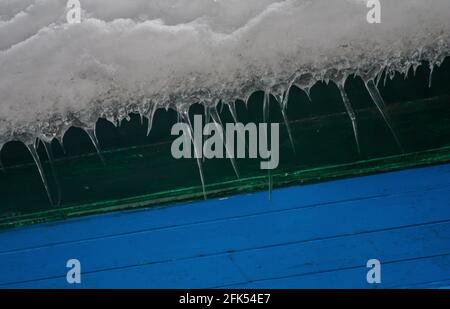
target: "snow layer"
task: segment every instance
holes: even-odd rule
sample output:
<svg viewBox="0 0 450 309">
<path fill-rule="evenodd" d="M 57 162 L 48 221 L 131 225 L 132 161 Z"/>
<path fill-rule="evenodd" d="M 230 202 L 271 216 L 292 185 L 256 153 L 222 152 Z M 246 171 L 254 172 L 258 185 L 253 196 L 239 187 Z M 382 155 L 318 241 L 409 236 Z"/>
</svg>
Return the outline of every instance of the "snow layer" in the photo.
<svg viewBox="0 0 450 309">
<path fill-rule="evenodd" d="M 405 70 L 424 59 L 436 64 L 449 54 L 450 34 L 450 0 L 382 0 L 382 24 L 370 24 L 365 20 L 368 10 L 365 0 L 95 0 L 81 0 L 83 20 L 81 24 L 66 24 L 66 0 L 0 0 L 0 145 L 8 140 L 17 139 L 28 142 L 37 137 L 48 139 L 61 136 L 69 126 L 92 127 L 100 115 L 112 120 L 119 119 L 134 110 L 149 115 L 155 105 L 181 110 L 198 101 L 214 105 L 219 99 L 230 102 L 237 98 L 246 98 L 253 90 L 262 89 L 281 95 L 293 82 L 307 89 L 318 79 L 330 79 L 341 83 L 348 74 L 356 72 L 366 79 L 374 78 L 384 69 Z"/>
</svg>

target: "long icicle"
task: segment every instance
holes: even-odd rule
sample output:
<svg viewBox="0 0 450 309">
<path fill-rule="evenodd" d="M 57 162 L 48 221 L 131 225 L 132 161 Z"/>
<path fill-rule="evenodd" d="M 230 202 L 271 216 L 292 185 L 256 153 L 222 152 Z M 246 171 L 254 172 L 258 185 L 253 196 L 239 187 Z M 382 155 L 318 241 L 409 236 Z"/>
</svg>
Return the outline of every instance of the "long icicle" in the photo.
<svg viewBox="0 0 450 309">
<path fill-rule="evenodd" d="M 291 145 L 294 154 L 296 154 L 295 141 L 294 143 L 293 135 L 291 129 L 290 122 L 289 120 L 286 112 L 288 101 L 290 91 L 293 84 L 291 83 L 290 83 L 285 93 L 283 99 L 279 98 L 279 102 L 283 119 L 287 130 L 288 135 Z"/>
<path fill-rule="evenodd" d="M 373 81 L 374 80 L 370 80 L 366 83 L 366 87 L 372 99 L 377 107 L 383 118 L 385 122 L 389 128 L 398 146 L 402 152 L 404 152 L 403 148 L 396 133 L 391 124 L 391 121 L 389 117 L 384 111 L 384 109 L 385 105 L 382 97 L 375 85 Z"/>
<path fill-rule="evenodd" d="M 239 123 L 239 122 L 236 109 L 235 103 L 234 101 L 227 104 L 228 106 L 233 119 L 236 124 Z M 242 136 L 238 134 L 238 137 L 245 146 L 247 153 L 248 151 L 248 145 L 245 141 L 245 136 Z"/>
<path fill-rule="evenodd" d="M 147 131 L 147 135 L 148 137 L 150 133 L 153 126 L 154 115 L 157 109 L 157 105 L 155 102 L 153 105 L 152 103 L 150 110 L 148 114 L 148 120 Z"/>
<path fill-rule="evenodd" d="M 181 112 L 181 117 L 185 120 L 188 125 L 188 133 L 192 143 L 193 143 L 195 155 L 199 171 L 201 181 L 202 185 L 203 194 L 205 201 L 207 198 L 205 184 L 202 162 L 200 158 L 199 150 L 197 149 L 193 135 L 193 127 L 189 117 L 189 113 L 187 112 Z"/>
<path fill-rule="evenodd" d="M 86 131 L 94 146 L 96 150 L 97 154 L 99 157 L 102 163 L 105 164 L 105 161 L 101 153 L 101 152 L 98 140 L 96 136 L 95 130 L 91 129 L 87 129 Z"/>
<path fill-rule="evenodd" d="M 227 104 L 228 106 L 233 119 L 235 122 L 236 123 L 240 122 L 238 120 L 236 109 L 235 102 L 233 102 L 235 101 L 231 102 Z"/>
<path fill-rule="evenodd" d="M 270 114 L 270 93 L 269 91 L 265 91 L 264 93 L 263 110 L 263 121 L 265 124 L 269 120 Z M 273 200 L 272 199 L 272 180 L 271 171 L 272 170 L 268 169 L 268 183 L 269 197 L 269 201 Z M 269 126 L 266 127 L 269 128 Z"/>
<path fill-rule="evenodd" d="M 433 64 L 430 64 L 430 71 L 429 75 L 428 88 L 431 88 L 432 86 L 432 80 L 433 76 L 434 66 Z"/>
<path fill-rule="evenodd" d="M 205 124 L 209 123 L 211 119 L 210 110 L 210 109 L 208 104 L 204 104 L 204 114 Z M 203 155 L 202 158 L 202 162 L 205 163 L 206 161 L 206 156 Z"/>
<path fill-rule="evenodd" d="M 352 107 L 343 85 L 339 85 L 339 88 L 341 95 L 347 114 L 349 117 L 351 121 L 353 129 L 354 136 L 357 148 L 358 154 L 361 155 L 359 137 L 359 133 L 357 124 L 356 115 Z"/>
<path fill-rule="evenodd" d="M 378 87 L 379 84 L 381 79 L 383 76 L 384 70 L 387 68 L 385 67 L 376 75 L 375 80 L 376 78 L 376 86 Z"/>
<path fill-rule="evenodd" d="M 37 152 L 36 145 L 36 143 L 31 143 L 26 145 L 31 154 L 34 161 L 37 167 L 43 184 L 46 191 L 47 196 L 51 205 L 54 206 L 54 203 L 51 194 L 49 185 L 46 178 L 42 163 Z"/>
<path fill-rule="evenodd" d="M 223 135 L 223 131 L 222 130 L 218 130 L 219 133 L 225 147 L 227 154 L 227 156 L 230 160 L 235 173 L 239 180 L 240 176 L 235 159 L 233 154 L 228 147 L 228 146 Z M 223 125 L 219 115 L 215 106 L 211 109 L 211 110 L 210 114 L 211 118 L 216 125 L 220 125 L 223 129 Z"/>
<path fill-rule="evenodd" d="M 57 172 L 54 162 L 55 161 L 54 159 L 53 152 L 51 148 L 51 144 L 44 142 L 46 141 L 41 141 L 45 149 L 47 156 L 48 157 L 51 170 L 53 176 L 57 191 L 57 198 L 55 207 L 56 206 L 60 206 L 62 198 L 62 194 L 60 182 L 58 173 Z"/>
</svg>

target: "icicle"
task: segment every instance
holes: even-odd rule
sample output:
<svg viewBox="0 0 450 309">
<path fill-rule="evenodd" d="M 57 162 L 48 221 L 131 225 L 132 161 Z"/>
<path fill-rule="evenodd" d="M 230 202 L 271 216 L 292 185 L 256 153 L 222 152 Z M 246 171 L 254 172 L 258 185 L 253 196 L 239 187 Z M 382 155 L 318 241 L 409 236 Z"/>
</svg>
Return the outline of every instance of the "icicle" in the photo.
<svg viewBox="0 0 450 309">
<path fill-rule="evenodd" d="M 49 186 L 41 161 L 37 152 L 36 145 L 35 143 L 31 143 L 26 145 L 31 154 L 34 161 L 37 167 L 43 184 L 47 194 L 47 196 L 51 205 L 54 206 L 54 203 L 51 194 Z"/>
<path fill-rule="evenodd" d="M 61 187 L 58 174 L 56 168 L 54 164 L 54 159 L 53 152 L 51 148 L 51 144 L 49 144 L 44 141 L 42 141 L 42 143 L 45 149 L 49 162 L 53 178 L 56 186 L 57 192 L 57 199 L 56 206 L 60 206 L 62 197 L 61 191 Z"/>
<path fill-rule="evenodd" d="M 218 130 L 219 133 L 225 147 L 227 154 L 227 156 L 230 160 L 235 173 L 239 180 L 240 176 L 237 166 L 234 156 L 234 153 L 231 153 L 230 149 L 229 149 L 227 144 L 223 135 L 223 131 L 222 130 Z M 211 118 L 216 125 L 220 125 L 223 129 L 223 125 L 215 106 L 214 106 L 210 112 Z"/>
<path fill-rule="evenodd" d="M 177 121 L 179 124 L 182 120 L 181 114 L 179 111 L 177 114 Z"/>
<path fill-rule="evenodd" d="M 205 122 L 206 123 L 210 123 L 211 121 L 210 109 L 209 106 L 211 105 L 205 104 L 204 106 Z"/>
<path fill-rule="evenodd" d="M 380 81 L 383 76 L 383 73 L 385 69 L 384 67 L 377 75 L 376 78 L 376 86 L 378 87 Z"/>
<path fill-rule="evenodd" d="M 434 69 L 434 65 L 430 64 L 430 72 L 429 77 L 428 88 L 431 88 L 432 86 L 432 77 Z"/>
<path fill-rule="evenodd" d="M 312 102 L 312 101 L 310 93 L 310 89 L 311 88 L 307 87 L 303 89 L 306 94 L 308 99 L 311 104 Z"/>
<path fill-rule="evenodd" d="M 270 93 L 269 91 L 265 91 L 264 93 L 263 110 L 263 122 L 266 124 L 269 118 L 270 102 Z"/>
<path fill-rule="evenodd" d="M 279 97 L 277 101 L 279 103 L 282 115 L 287 131 L 291 146 L 294 153 L 295 154 L 296 154 L 296 150 L 292 132 L 291 129 L 290 122 L 287 116 L 286 110 L 287 108 L 288 99 L 290 90 L 292 86 L 292 83 L 290 83 L 286 91 L 283 98 Z"/>
<path fill-rule="evenodd" d="M 389 76 L 390 80 L 393 80 L 394 79 L 396 75 L 396 71 L 392 70 L 389 75 L 391 76 Z"/>
<path fill-rule="evenodd" d="M 228 102 L 228 106 L 233 119 L 235 123 L 238 123 L 238 119 L 236 109 L 235 103 L 234 101 L 229 103 Z"/>
<path fill-rule="evenodd" d="M 205 124 L 210 122 L 210 118 L 208 105 L 206 104 L 203 105 L 204 109 L 204 114 Z M 202 162 L 204 163 L 206 162 L 206 158 L 203 154 L 202 156 Z"/>
<path fill-rule="evenodd" d="M 347 114 L 349 117 L 351 121 L 353 129 L 354 136 L 357 148 L 358 153 L 360 156 L 361 152 L 360 150 L 359 133 L 357 125 L 356 116 L 356 115 L 352 107 L 343 85 L 339 85 L 339 88 L 341 95 Z"/>
<path fill-rule="evenodd" d="M 386 87 L 387 80 L 389 73 L 388 74 L 388 69 L 386 69 L 383 83 L 383 87 Z"/>
<path fill-rule="evenodd" d="M 234 101 L 227 104 L 229 108 L 230 112 L 235 123 L 238 123 L 239 121 L 237 115 L 235 103 Z M 245 146 L 246 150 L 247 152 L 248 150 L 248 145 L 249 144 L 245 143 L 245 136 L 242 136 L 238 134 L 238 137 Z"/>
<path fill-rule="evenodd" d="M 193 135 L 193 127 L 189 117 L 189 113 L 187 112 L 181 112 L 180 115 L 186 122 L 188 125 L 188 133 L 191 140 L 194 146 L 194 150 L 197 163 L 201 180 L 204 199 L 206 200 L 207 198 L 205 185 L 204 176 L 202 165 L 202 161 L 200 160 L 200 156 L 199 149 L 197 149 Z"/>
<path fill-rule="evenodd" d="M 105 161 L 101 153 L 99 143 L 95 133 L 95 130 L 91 129 L 87 129 L 86 131 L 94 146 L 99 157 L 103 164 L 105 164 Z"/>
<path fill-rule="evenodd" d="M 150 110 L 148 114 L 148 120 L 147 131 L 147 135 L 148 137 L 150 133 L 153 125 L 154 116 L 157 109 L 157 104 L 152 104 Z"/>
<path fill-rule="evenodd" d="M 61 141 L 59 143 L 61 147 L 61 149 L 64 155 L 66 156 L 67 154 L 67 152 L 64 146 L 63 139 L 61 139 Z"/>
<path fill-rule="evenodd" d="M 294 153 L 295 154 L 296 153 L 295 146 L 292 133 L 291 134 L 291 129 L 289 120 L 287 116 L 286 110 L 287 104 L 287 98 L 289 93 L 290 85 L 284 96 L 279 94 L 278 95 L 274 95 L 275 99 L 278 103 L 279 104 L 283 119 L 288 135 L 291 146 Z"/>
<path fill-rule="evenodd" d="M 382 97 L 375 85 L 373 81 L 374 80 L 369 80 L 366 84 L 366 88 L 382 116 L 385 122 L 389 128 L 398 146 L 402 152 L 404 152 L 402 146 L 396 133 L 391 124 L 390 118 L 388 116 L 384 111 L 384 109 L 385 105 Z"/>
<path fill-rule="evenodd" d="M 291 146 L 294 153 L 295 154 L 296 154 L 296 150 L 294 141 L 293 136 L 291 129 L 290 122 L 287 116 L 286 110 L 285 109 L 281 109 L 282 114 L 283 118 L 287 131 Z"/>
</svg>

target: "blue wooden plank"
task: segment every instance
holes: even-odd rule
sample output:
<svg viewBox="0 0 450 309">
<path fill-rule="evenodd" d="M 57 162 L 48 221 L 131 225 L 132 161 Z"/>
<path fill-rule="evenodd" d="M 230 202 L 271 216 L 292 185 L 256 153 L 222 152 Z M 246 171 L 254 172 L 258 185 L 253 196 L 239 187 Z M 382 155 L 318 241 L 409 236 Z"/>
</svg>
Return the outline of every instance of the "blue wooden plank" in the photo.
<svg viewBox="0 0 450 309">
<path fill-rule="evenodd" d="M 383 196 L 405 194 L 419 190 L 423 191 L 432 189 L 449 187 L 450 183 L 450 165 L 441 165 L 425 168 L 419 168 L 383 174 L 354 178 L 298 187 L 293 187 L 274 190 L 272 197 L 272 201 L 268 201 L 266 192 L 231 197 L 227 199 L 217 199 L 206 202 L 198 202 L 159 209 L 131 211 L 73 219 L 59 222 L 12 230 L 0 233 L 0 252 L 4 252 L 61 243 L 98 238 L 155 229 L 185 225 L 274 211 L 315 205 Z"/>
<path fill-rule="evenodd" d="M 81 284 L 77 285 L 67 284 L 66 276 L 42 280 L 12 284 L 5 287 L 8 288 L 117 288 L 197 288 L 205 288 L 224 284 L 237 284 L 245 281 L 245 280 L 227 256 L 214 256 L 212 257 L 204 257 L 173 262 L 151 264 L 132 267 L 112 269 L 103 271 L 87 273 L 83 273 Z"/>
<path fill-rule="evenodd" d="M 442 281 L 447 282 L 450 278 L 450 255 L 436 256 L 410 260 L 404 260 L 383 264 L 381 268 L 381 284 L 369 284 L 366 280 L 366 276 L 368 269 L 365 267 L 360 267 L 348 269 L 341 269 L 327 272 L 273 279 L 262 280 L 239 285 L 235 285 L 223 286 L 227 288 L 288 288 L 400 288 L 412 285 L 416 287 L 427 287 L 427 282 L 434 281 Z M 445 287 L 445 282 L 442 286 Z"/>
<path fill-rule="evenodd" d="M 314 272 L 328 271 L 334 269 L 364 266 L 369 259 L 377 259 L 384 262 L 421 257 L 425 255 L 439 255 L 450 253 L 450 222 L 430 224 L 364 234 L 360 234 L 344 237 L 327 239 L 318 241 L 304 242 L 238 252 L 231 254 L 231 258 L 248 280 L 255 281 L 267 278 L 286 277 Z"/>
<path fill-rule="evenodd" d="M 338 269 L 346 269 L 363 268 L 368 259 L 376 258 L 382 261 L 382 271 L 383 277 L 392 278 L 393 274 L 388 274 L 389 268 L 385 269 L 384 265 L 388 265 L 397 261 L 417 259 L 425 255 L 440 256 L 450 253 L 450 222 L 435 224 L 431 224 L 343 237 L 317 241 L 278 246 L 190 259 L 113 269 L 88 273 L 83 271 L 83 280 L 81 285 L 69 285 L 64 276 L 45 280 L 31 281 L 9 285 L 7 287 L 34 288 L 66 288 L 70 287 L 87 288 L 95 287 L 124 288 L 200 288 L 260 281 L 270 282 L 275 278 L 290 278 L 294 276 L 333 272 Z M 406 280 L 401 283 L 403 287 L 418 283 L 414 280 L 410 282 Z M 444 286 L 442 282 L 433 285 Z M 432 283 L 424 284 L 425 288 Z M 441 269 L 445 276 L 445 268 Z M 450 279 L 450 271 L 446 274 Z M 359 280 L 366 278 L 362 276 Z"/>
<path fill-rule="evenodd" d="M 90 272 L 142 264 L 168 261 L 276 245 L 280 244 L 337 237 L 373 231 L 446 220 L 450 220 L 450 188 L 404 195 L 383 197 L 332 204 L 325 204 L 256 215 L 135 233 L 43 247 L 0 254 L 0 282 L 3 284 L 65 275 L 65 263 L 68 259 L 77 258 L 83 263 L 85 272 Z M 298 194 L 297 199 L 303 198 Z"/>
</svg>

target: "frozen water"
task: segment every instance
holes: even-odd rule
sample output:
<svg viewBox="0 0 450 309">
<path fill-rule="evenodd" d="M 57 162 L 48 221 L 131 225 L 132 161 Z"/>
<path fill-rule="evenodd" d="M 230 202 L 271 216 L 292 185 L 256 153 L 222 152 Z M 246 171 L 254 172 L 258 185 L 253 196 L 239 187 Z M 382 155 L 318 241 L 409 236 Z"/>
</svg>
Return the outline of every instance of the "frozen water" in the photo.
<svg viewBox="0 0 450 309">
<path fill-rule="evenodd" d="M 72 125 L 92 130 L 97 119 L 102 116 L 111 119 L 112 115 L 120 120 L 132 111 L 143 112 L 152 117 L 155 105 L 174 108 L 199 102 L 206 104 L 222 101 L 228 103 L 238 98 L 245 99 L 255 90 L 262 89 L 269 92 L 289 89 L 289 85 L 295 84 L 307 90 L 319 79 L 334 80 L 340 84 L 350 73 L 357 73 L 367 81 L 373 79 L 384 70 L 405 72 L 421 60 L 438 63 L 449 53 L 450 19 L 450 0 L 406 0 L 382 1 L 382 24 L 370 24 L 365 20 L 368 11 L 365 0 L 133 0 L 81 0 L 83 20 L 81 24 L 66 24 L 65 0 L 0 0 L 0 145 L 11 139 L 21 140 L 28 144 L 37 137 L 46 140 L 61 136 Z"/>
</svg>

